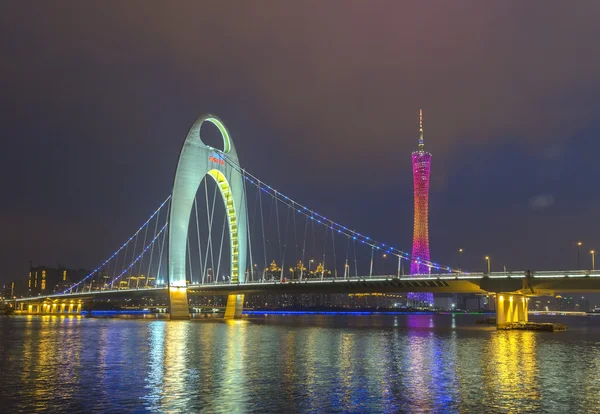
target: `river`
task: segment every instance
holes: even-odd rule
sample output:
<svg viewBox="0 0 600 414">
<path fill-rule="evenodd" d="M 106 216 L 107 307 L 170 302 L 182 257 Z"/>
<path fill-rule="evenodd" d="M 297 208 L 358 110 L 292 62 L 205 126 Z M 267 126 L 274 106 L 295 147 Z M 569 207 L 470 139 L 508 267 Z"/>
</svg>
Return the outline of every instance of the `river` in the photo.
<svg viewBox="0 0 600 414">
<path fill-rule="evenodd" d="M 363 412 L 550 412 L 598 412 L 600 405 L 600 317 L 567 317 L 547 319 L 569 324 L 568 332 L 496 331 L 495 327 L 475 324 L 477 317 L 465 315 L 332 316 L 324 315 L 273 316 L 269 315 L 230 321 L 215 319 L 176 321 L 156 319 L 112 319 L 46 316 L 24 316 L 0 317 L 0 412 L 225 412 L 230 413 Z"/>
</svg>

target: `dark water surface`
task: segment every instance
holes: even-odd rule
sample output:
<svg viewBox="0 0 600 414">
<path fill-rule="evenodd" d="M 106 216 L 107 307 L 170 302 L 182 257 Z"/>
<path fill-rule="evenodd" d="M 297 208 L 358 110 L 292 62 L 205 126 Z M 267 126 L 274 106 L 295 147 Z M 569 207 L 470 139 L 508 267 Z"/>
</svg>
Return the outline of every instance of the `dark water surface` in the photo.
<svg viewBox="0 0 600 414">
<path fill-rule="evenodd" d="M 210 412 L 474 412 L 600 412 L 600 317 L 569 317 L 555 320 L 569 324 L 569 331 L 557 333 L 510 331 L 496 331 L 494 327 L 474 324 L 476 317 L 460 315 L 338 316 L 255 316 L 241 321 L 206 320 L 174 321 L 147 319 L 101 319 L 48 316 L 0 317 L 0 412 Z"/>
</svg>

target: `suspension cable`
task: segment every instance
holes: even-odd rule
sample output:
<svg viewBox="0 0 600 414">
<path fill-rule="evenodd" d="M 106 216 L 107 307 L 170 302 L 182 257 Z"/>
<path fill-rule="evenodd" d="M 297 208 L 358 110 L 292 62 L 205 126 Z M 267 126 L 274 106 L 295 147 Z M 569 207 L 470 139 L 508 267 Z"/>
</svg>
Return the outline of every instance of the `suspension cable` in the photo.
<svg viewBox="0 0 600 414">
<path fill-rule="evenodd" d="M 204 271 L 202 256 L 201 242 L 199 226 L 199 220 L 197 204 L 197 198 L 195 194 L 194 199 L 194 207 L 196 223 L 197 236 L 198 248 L 199 257 L 200 275 L 198 282 L 200 283 L 201 282 Z"/>
<path fill-rule="evenodd" d="M 157 280 L 160 280 L 160 274 L 162 265 L 162 261 L 164 248 L 166 236 L 168 232 L 168 228 L 167 227 L 167 231 L 164 231 L 162 239 L 162 244 L 161 244 L 159 260 L 157 276 Z M 167 266 L 167 285 L 170 285 L 170 277 L 168 265 Z M 171 207 L 171 203 L 169 203 L 167 207 L 167 217 L 169 217 L 169 215 Z M 168 220 L 167 218 L 167 222 L 168 224 Z"/>
<path fill-rule="evenodd" d="M 323 280 L 325 271 L 325 263 L 326 253 L 327 239 L 328 233 L 326 227 L 325 230 L 325 237 L 323 249 L 323 258 L 322 265 L 321 280 Z"/>
<path fill-rule="evenodd" d="M 298 240 L 297 236 L 296 219 L 296 209 L 292 207 L 292 215 L 294 232 L 295 250 L 295 257 L 298 258 Z"/>
<path fill-rule="evenodd" d="M 336 277 L 337 279 L 337 263 L 336 258 L 335 239 L 335 234 L 333 228 L 331 228 L 332 236 L 333 257 L 334 269 L 333 275 L 335 279 Z"/>
<path fill-rule="evenodd" d="M 206 254 L 205 258 L 205 262 L 204 267 L 207 275 L 209 273 L 207 268 L 208 262 L 208 252 L 210 252 L 211 258 L 211 269 L 214 277 L 214 251 L 212 245 L 212 226 L 214 214 L 214 210 L 216 198 L 216 192 L 218 184 L 217 182 L 216 184 L 213 196 L 213 207 L 211 212 L 209 206 L 207 184 L 207 179 L 204 180 L 205 186 L 205 191 L 206 203 L 208 226 L 207 256 Z M 203 276 L 203 285 L 204 283 L 204 274 Z"/>
<path fill-rule="evenodd" d="M 286 216 L 286 224 L 284 240 L 281 270 L 281 279 L 283 279 L 284 269 L 285 265 L 285 261 L 287 249 L 288 230 L 289 226 L 289 214 L 290 210 L 288 208 Z"/>
<path fill-rule="evenodd" d="M 253 281 L 253 260 L 252 253 L 250 221 L 246 220 L 247 233 L 248 241 L 248 245 L 250 261 L 249 276 L 250 281 Z M 246 203 L 246 207 L 248 206 L 248 202 L 246 186 L 246 176 L 244 175 L 243 183 L 244 195 L 244 201 L 242 202 Z M 246 281 L 246 278 L 244 278 L 244 281 Z M 255 212 L 256 210 L 256 205 L 255 207 Z"/>
<path fill-rule="evenodd" d="M 304 264 L 306 247 L 306 242 L 308 226 L 308 219 L 305 215 L 305 223 L 304 236 L 302 253 L 301 264 L 300 269 L 301 267 L 300 276 L 300 280 L 302 280 L 303 272 L 304 268 Z"/>
<path fill-rule="evenodd" d="M 222 255 L 223 243 L 225 231 L 227 221 L 227 217 L 225 214 L 224 218 L 222 231 L 220 245 L 219 256 L 217 264 L 216 281 L 218 281 L 219 274 L 220 270 L 221 260 Z M 230 282 L 231 280 L 231 275 L 230 277 Z"/>
<path fill-rule="evenodd" d="M 117 275 L 115 279 L 111 281 L 111 285 L 114 281 L 118 280 L 129 270 L 140 260 L 144 252 L 148 250 L 151 246 L 152 244 L 156 242 L 162 232 L 163 236 L 163 242 L 164 240 L 164 234 L 166 234 L 165 228 L 166 229 L 167 229 L 168 223 L 168 221 L 161 229 L 159 232 L 152 240 L 144 249 L 142 253 L 135 258 L 131 264 L 126 268 L 118 275 Z"/>
<path fill-rule="evenodd" d="M 348 263 L 349 255 L 350 239 L 351 238 L 347 237 L 347 245 L 345 261 L 344 272 L 344 279 L 349 278 L 349 267 Z"/>
<path fill-rule="evenodd" d="M 188 233 L 187 242 L 187 251 L 189 268 L 190 278 L 190 283 L 193 283 L 193 269 L 191 255 L 191 249 L 190 244 L 189 235 Z"/>
<path fill-rule="evenodd" d="M 399 255 L 406 259 L 411 260 L 413 255 L 391 246 L 387 246 L 357 232 L 330 220 L 300 204 L 295 202 L 299 207 L 297 211 L 303 214 L 308 215 L 314 220 L 315 215 L 319 223 L 321 223 L 320 219 L 327 220 L 342 233 L 358 238 L 361 243 L 369 245 L 375 249 L 384 251 L 388 254 Z M 434 268 L 440 270 L 445 270 L 449 272 L 457 272 L 449 266 L 445 267 L 431 261 L 418 258 L 414 258 L 418 263 L 430 268 Z M 265 185 L 266 189 L 262 187 L 265 192 L 271 192 L 283 202 L 286 203 L 295 201 L 280 193 L 268 185 Z M 235 169 L 240 171 L 241 167 L 225 155 L 224 159 Z M 246 171 L 247 178 L 252 184 L 257 185 L 256 182 L 260 182 L 257 178 Z"/>
<path fill-rule="evenodd" d="M 372 277 L 373 271 L 373 263 L 374 249 L 372 246 L 371 251 L 371 255 L 370 268 L 369 277 Z"/>
<path fill-rule="evenodd" d="M 264 217 L 262 203 L 262 195 L 261 191 L 260 186 L 260 184 L 258 188 L 259 200 L 260 208 L 259 208 L 261 216 L 262 233 L 263 239 L 263 245 L 264 263 L 263 274 L 262 279 L 264 279 L 267 266 L 266 240 L 265 238 Z"/>
<path fill-rule="evenodd" d="M 280 223 L 279 216 L 279 212 L 277 200 L 276 195 L 273 198 L 275 205 L 276 217 L 277 223 L 277 227 L 278 247 L 278 255 L 282 253 L 281 244 Z M 281 279 L 283 276 L 283 268 L 282 266 L 281 275 Z"/>
<path fill-rule="evenodd" d="M 64 291 L 65 294 L 70 291 L 72 292 L 73 288 L 76 288 L 86 280 L 91 277 L 108 263 L 132 240 L 152 219 L 162 208 L 167 201 L 172 197 L 169 195 L 166 200 L 163 201 L 156 211 L 155 210 L 148 220 L 137 230 L 135 234 L 128 239 L 124 244 L 99 266 L 89 274 L 85 277 L 76 283 L 72 285 Z"/>
<path fill-rule="evenodd" d="M 144 238 L 143 243 L 144 247 L 146 245 L 148 229 L 150 227 L 148 226 L 147 225 L 144 234 Z M 138 275 L 142 273 L 143 257 L 142 255 L 142 258 L 139 263 L 138 270 Z"/>
<path fill-rule="evenodd" d="M 356 240 L 357 239 L 353 238 L 353 248 L 354 252 L 355 276 L 357 279 L 358 275 L 357 263 L 356 246 Z"/>
<path fill-rule="evenodd" d="M 151 273 L 152 262 L 154 249 L 154 244 L 152 244 L 149 260 L 148 269 L 148 273 L 147 271 L 148 278 L 150 277 Z M 154 233 L 154 237 L 155 237 L 157 233 L 160 216 L 160 213 L 159 213 L 156 220 L 155 224 Z M 114 276 L 113 274 L 113 280 L 114 278 L 115 274 Z M 154 279 L 157 280 L 157 278 Z M 167 219 L 168 221 L 168 216 Z"/>
<path fill-rule="evenodd" d="M 135 255 L 137 248 L 137 244 L 138 236 L 136 235 L 135 239 L 133 252 L 132 257 L 132 261 L 135 256 Z M 131 279 L 133 268 L 131 268 L 129 274 L 129 276 L 128 287 Z"/>
</svg>

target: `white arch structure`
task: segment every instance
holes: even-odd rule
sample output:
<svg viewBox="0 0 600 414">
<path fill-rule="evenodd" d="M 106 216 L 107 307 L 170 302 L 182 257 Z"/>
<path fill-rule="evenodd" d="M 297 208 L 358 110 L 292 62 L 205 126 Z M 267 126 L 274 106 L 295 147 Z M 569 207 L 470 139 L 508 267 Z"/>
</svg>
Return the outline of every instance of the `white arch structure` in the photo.
<svg viewBox="0 0 600 414">
<path fill-rule="evenodd" d="M 182 147 L 176 171 L 170 207 L 168 249 L 168 266 L 170 311 L 171 319 L 189 319 L 189 311 L 186 284 L 186 268 L 188 232 L 191 213 L 195 196 L 203 179 L 208 176 L 214 179 L 222 197 L 227 214 L 231 253 L 231 283 L 244 283 L 245 279 L 247 243 L 247 205 L 245 197 L 243 177 L 240 171 L 224 160 L 224 153 L 234 165 L 239 165 L 235 147 L 224 124 L 216 117 L 207 113 L 198 118 L 189 131 Z M 210 122 L 218 128 L 223 140 L 223 151 L 208 146 L 203 143 L 199 132 L 204 122 Z M 244 295 L 229 295 L 225 317 L 241 317 L 241 313 Z"/>
</svg>

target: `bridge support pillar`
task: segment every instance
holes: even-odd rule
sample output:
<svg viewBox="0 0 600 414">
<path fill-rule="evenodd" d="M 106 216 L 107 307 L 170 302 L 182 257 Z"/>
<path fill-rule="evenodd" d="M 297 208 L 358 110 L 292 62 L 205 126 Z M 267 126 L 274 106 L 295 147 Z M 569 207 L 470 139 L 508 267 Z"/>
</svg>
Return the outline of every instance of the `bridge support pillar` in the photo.
<svg viewBox="0 0 600 414">
<path fill-rule="evenodd" d="M 243 305 L 244 299 L 244 294 L 231 294 L 228 295 L 225 313 L 225 319 L 240 319 L 242 316 Z"/>
<path fill-rule="evenodd" d="M 174 320 L 177 319 L 190 319 L 189 307 L 188 302 L 187 292 L 187 288 L 183 287 L 169 287 L 170 311 L 170 319 Z"/>
<path fill-rule="evenodd" d="M 508 293 L 498 293 L 496 296 L 496 317 L 497 327 L 500 328 L 512 323 L 521 323 L 528 322 L 528 303 L 529 299 L 523 295 Z"/>
</svg>

